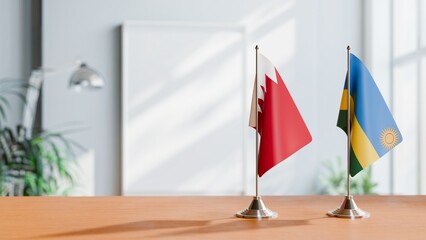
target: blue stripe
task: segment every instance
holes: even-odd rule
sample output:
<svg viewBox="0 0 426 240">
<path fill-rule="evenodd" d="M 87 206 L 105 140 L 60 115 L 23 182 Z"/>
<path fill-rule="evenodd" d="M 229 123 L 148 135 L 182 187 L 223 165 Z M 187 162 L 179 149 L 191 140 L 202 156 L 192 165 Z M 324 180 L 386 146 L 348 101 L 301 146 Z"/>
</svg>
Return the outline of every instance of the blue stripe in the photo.
<svg viewBox="0 0 426 240">
<path fill-rule="evenodd" d="M 394 120 L 392 115 L 381 94 L 371 75 L 367 69 L 359 59 L 355 55 L 351 54 L 350 56 L 351 94 L 355 103 L 355 115 L 360 125 L 380 157 L 389 151 L 389 150 L 383 147 L 380 140 L 381 138 L 382 131 L 387 128 L 391 128 L 398 132 L 399 140 L 397 144 L 402 141 L 402 136 Z"/>
</svg>

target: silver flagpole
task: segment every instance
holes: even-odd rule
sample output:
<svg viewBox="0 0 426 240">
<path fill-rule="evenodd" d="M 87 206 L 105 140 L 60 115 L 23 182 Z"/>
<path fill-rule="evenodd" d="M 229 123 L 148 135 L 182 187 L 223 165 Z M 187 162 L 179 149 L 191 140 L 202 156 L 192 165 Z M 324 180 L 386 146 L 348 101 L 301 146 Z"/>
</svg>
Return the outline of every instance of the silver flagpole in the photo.
<svg viewBox="0 0 426 240">
<path fill-rule="evenodd" d="M 352 117 L 351 108 L 351 83 L 350 60 L 350 45 L 347 48 L 347 194 L 343 202 L 340 207 L 332 211 L 328 211 L 327 215 L 332 217 L 349 218 L 355 219 L 356 218 L 369 218 L 370 214 L 358 208 L 353 197 L 350 193 L 350 175 L 351 153 L 351 141 L 352 137 L 351 124 L 351 115 Z"/>
<path fill-rule="evenodd" d="M 255 127 L 256 133 L 256 145 L 255 143 L 256 149 L 255 153 L 256 155 L 256 170 L 255 174 L 256 180 L 256 198 L 260 197 L 259 196 L 258 191 L 258 182 L 259 178 L 258 171 L 259 159 L 258 161 L 259 145 L 259 141 L 258 122 L 258 109 L 257 111 L 258 105 L 258 84 L 259 86 L 258 79 L 258 54 L 259 48 L 257 44 L 255 48 L 256 52 L 256 71 L 255 82 L 256 88 L 255 92 L 256 106 L 256 129 Z"/>
<path fill-rule="evenodd" d="M 351 81 L 350 74 L 351 76 L 350 67 L 350 46 L 348 46 L 347 49 L 347 102 L 348 106 L 347 115 L 347 196 L 350 196 L 350 165 L 351 161 L 350 160 L 351 154 L 350 148 L 351 150 L 351 138 L 352 134 L 351 129 L 351 90 L 350 92 L 351 86 Z"/>
<path fill-rule="evenodd" d="M 255 195 L 249 207 L 246 209 L 237 213 L 236 216 L 242 218 L 255 218 L 259 219 L 266 218 L 275 218 L 279 215 L 277 213 L 270 210 L 266 207 L 259 195 L 258 186 L 259 177 L 258 173 L 259 155 L 259 143 L 258 120 L 258 84 L 259 86 L 258 79 L 258 54 L 259 48 L 257 44 L 255 48 L 256 52 L 256 67 L 255 86 L 255 90 L 256 118 L 255 116 L 256 122 L 256 129 L 255 127 L 256 133 L 256 149 L 255 153 L 256 157 L 255 189 L 256 187 Z"/>
</svg>

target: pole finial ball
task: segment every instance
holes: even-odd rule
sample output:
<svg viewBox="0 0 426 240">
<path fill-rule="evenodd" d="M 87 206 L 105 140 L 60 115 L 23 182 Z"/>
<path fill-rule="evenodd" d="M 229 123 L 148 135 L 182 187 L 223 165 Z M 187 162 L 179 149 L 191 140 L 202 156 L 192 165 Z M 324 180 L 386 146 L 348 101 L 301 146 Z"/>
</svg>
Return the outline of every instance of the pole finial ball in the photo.
<svg viewBox="0 0 426 240">
<path fill-rule="evenodd" d="M 347 50 L 350 50 L 351 49 L 349 45 L 347 46 Z"/>
<path fill-rule="evenodd" d="M 258 45 L 256 45 L 255 48 L 257 51 L 259 49 Z"/>
</svg>

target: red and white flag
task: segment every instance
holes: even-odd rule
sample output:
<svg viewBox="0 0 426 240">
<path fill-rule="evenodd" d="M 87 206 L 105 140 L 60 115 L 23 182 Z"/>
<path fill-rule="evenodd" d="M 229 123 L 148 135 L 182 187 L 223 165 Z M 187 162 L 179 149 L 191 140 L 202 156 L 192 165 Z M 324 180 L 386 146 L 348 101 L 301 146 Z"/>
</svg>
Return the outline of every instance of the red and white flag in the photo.
<svg viewBox="0 0 426 240">
<path fill-rule="evenodd" d="M 256 105 L 255 93 L 256 85 L 254 88 L 249 122 L 249 126 L 256 128 L 256 111 L 258 114 L 258 132 L 260 135 L 260 141 L 258 165 L 258 174 L 261 176 L 273 167 L 312 141 L 310 133 L 301 115 L 279 73 L 272 63 L 265 57 L 265 56 L 258 54 L 258 96 Z"/>
</svg>

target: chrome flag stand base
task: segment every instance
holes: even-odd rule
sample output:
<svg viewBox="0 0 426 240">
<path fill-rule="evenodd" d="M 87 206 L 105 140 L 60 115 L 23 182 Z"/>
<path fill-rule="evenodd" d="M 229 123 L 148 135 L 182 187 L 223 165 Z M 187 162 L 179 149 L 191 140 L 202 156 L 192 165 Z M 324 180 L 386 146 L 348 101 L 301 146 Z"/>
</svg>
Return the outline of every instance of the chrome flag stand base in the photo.
<svg viewBox="0 0 426 240">
<path fill-rule="evenodd" d="M 267 208 L 266 207 L 262 200 L 260 196 L 257 197 L 255 196 L 252 201 L 249 207 L 246 209 L 237 213 L 236 216 L 242 218 L 254 218 L 258 219 L 267 218 L 275 218 L 279 215 L 277 213 L 272 211 Z"/>
<path fill-rule="evenodd" d="M 348 195 L 350 196 L 345 196 L 345 198 L 340 208 L 328 212 L 327 215 L 331 217 L 345 218 L 349 218 L 353 219 L 358 218 L 367 218 L 371 215 L 369 213 L 364 211 L 357 207 L 352 195 Z"/>
</svg>

